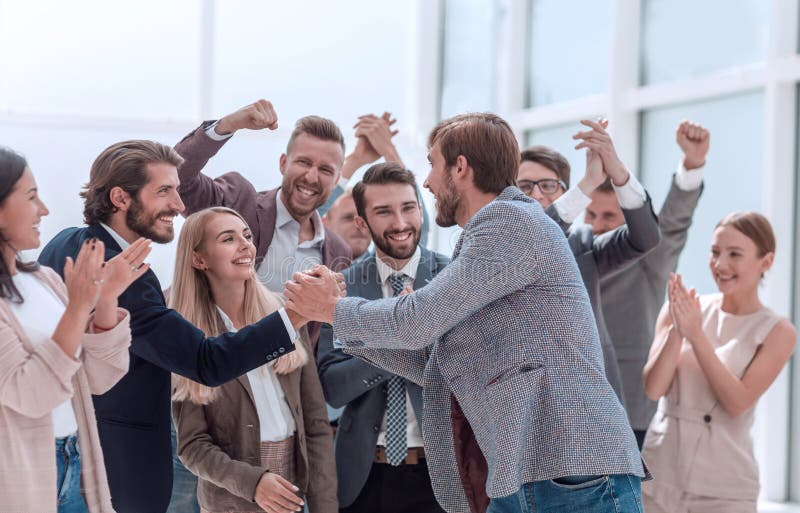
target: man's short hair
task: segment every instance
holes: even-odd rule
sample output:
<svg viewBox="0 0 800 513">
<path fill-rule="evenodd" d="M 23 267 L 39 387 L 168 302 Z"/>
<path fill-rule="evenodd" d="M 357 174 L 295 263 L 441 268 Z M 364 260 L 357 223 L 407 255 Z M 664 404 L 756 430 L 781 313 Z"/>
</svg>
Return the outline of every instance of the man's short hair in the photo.
<svg viewBox="0 0 800 513">
<path fill-rule="evenodd" d="M 365 173 L 361 181 L 354 186 L 352 193 L 357 213 L 361 217 L 366 220 L 366 206 L 365 193 L 367 185 L 402 184 L 406 184 L 413 187 L 416 198 L 420 197 L 414 174 L 400 164 L 395 162 L 386 162 L 373 165 Z"/>
<path fill-rule="evenodd" d="M 594 190 L 603 193 L 615 193 L 614 189 L 613 184 L 610 177 L 606 177 L 606 179 Z"/>
<path fill-rule="evenodd" d="M 557 177 L 565 183 L 567 188 L 569 188 L 570 182 L 570 165 L 566 158 L 561 154 L 553 149 L 545 146 L 538 145 L 527 148 L 521 152 L 521 162 L 527 161 L 537 163 L 556 173 Z"/>
<path fill-rule="evenodd" d="M 469 113 L 455 116 L 440 122 L 431 132 L 428 141 L 428 147 L 438 144 L 448 168 L 454 165 L 459 155 L 463 155 L 474 171 L 474 182 L 476 187 L 483 192 L 500 194 L 507 186 L 515 185 L 520 159 L 519 147 L 512 130 L 508 123 L 497 115 L 490 113 Z"/>
<path fill-rule="evenodd" d="M 345 152 L 345 142 L 341 131 L 334 121 L 319 116 L 311 115 L 298 119 L 288 141 L 286 149 L 286 154 L 290 153 L 292 145 L 298 136 L 305 134 L 321 140 L 336 142 L 341 146 L 343 153 Z"/>
<path fill-rule="evenodd" d="M 170 146 L 147 140 L 129 140 L 114 144 L 105 149 L 95 160 L 90 171 L 90 177 L 80 194 L 84 201 L 84 222 L 88 224 L 107 223 L 118 209 L 111 203 L 110 192 L 114 187 L 120 187 L 133 198 L 137 198 L 140 191 L 149 181 L 146 165 L 156 163 L 164 163 L 179 167 L 184 159 Z"/>
</svg>

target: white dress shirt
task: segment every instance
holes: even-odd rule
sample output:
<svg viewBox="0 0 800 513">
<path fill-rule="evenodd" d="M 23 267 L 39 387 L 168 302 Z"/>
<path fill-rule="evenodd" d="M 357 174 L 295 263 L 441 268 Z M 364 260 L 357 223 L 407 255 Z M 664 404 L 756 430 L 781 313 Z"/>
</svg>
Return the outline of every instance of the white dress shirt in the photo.
<svg viewBox="0 0 800 513">
<path fill-rule="evenodd" d="M 401 270 L 396 271 L 381 260 L 380 256 L 376 256 L 376 264 L 384 298 L 390 298 L 394 296 L 394 292 L 388 280 L 389 276 L 396 274 L 406 274 L 409 278 L 409 283 L 413 284 L 413 280 L 415 279 L 421 255 L 420 247 L 417 247 L 416 251 L 406 264 Z M 407 390 L 406 392 L 407 442 L 407 447 L 423 447 L 424 444 L 421 435 L 417 419 Z M 386 447 L 387 415 L 384 413 L 380 431 L 378 436 L 377 445 Z"/>
<path fill-rule="evenodd" d="M 13 281 L 24 300 L 22 305 L 6 299 L 7 304 L 16 317 L 34 348 L 51 338 L 65 310 L 65 306 L 49 287 L 31 273 L 23 272 L 17 272 L 13 277 Z M 67 400 L 52 411 L 52 416 L 56 438 L 64 437 L 77 431 L 77 421 L 71 404 L 71 400 Z M 81 353 L 79 347 L 76 357 Z"/>
<path fill-rule="evenodd" d="M 554 202 L 554 206 L 562 220 L 568 224 L 572 223 L 591 202 L 591 198 L 585 194 L 579 187 L 572 187 Z M 647 196 L 645 190 L 633 174 L 629 174 L 629 179 L 624 185 L 620 186 L 612 185 L 616 193 L 619 204 L 621 208 L 630 210 L 640 208 L 645 204 Z"/>
<path fill-rule="evenodd" d="M 258 275 L 262 283 L 269 289 L 278 294 L 282 294 L 286 282 L 292 279 L 294 273 L 304 271 L 323 263 L 322 245 L 325 237 L 325 233 L 321 218 L 316 210 L 312 214 L 311 219 L 314 229 L 314 235 L 313 239 L 299 243 L 300 225 L 291 215 L 283 203 L 280 189 L 277 195 L 276 205 L 277 209 L 274 235 L 266 254 L 258 269 Z"/>
<path fill-rule="evenodd" d="M 294 343 L 297 341 L 299 335 L 294 328 L 284 308 L 280 308 L 278 312 L 284 324 L 291 342 Z M 115 240 L 122 250 L 127 249 L 130 245 L 125 239 L 109 226 L 101 222 L 100 224 L 111 236 Z"/>
<path fill-rule="evenodd" d="M 284 440 L 294 435 L 296 427 L 292 414 L 274 369 L 273 361 L 247 373 L 247 377 L 252 391 L 259 421 L 260 433 L 260 441 L 267 442 L 276 442 Z M 232 332 L 237 331 L 229 318 L 218 306 L 217 308 L 227 329 Z"/>
</svg>

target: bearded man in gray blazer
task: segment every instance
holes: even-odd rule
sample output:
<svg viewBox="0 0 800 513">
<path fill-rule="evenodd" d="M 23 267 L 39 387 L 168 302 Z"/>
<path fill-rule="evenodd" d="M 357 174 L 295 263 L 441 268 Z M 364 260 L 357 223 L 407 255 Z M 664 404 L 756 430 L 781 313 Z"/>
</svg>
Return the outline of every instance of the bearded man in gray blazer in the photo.
<svg viewBox="0 0 800 513">
<path fill-rule="evenodd" d="M 425 183 L 437 199 L 437 225 L 464 227 L 450 264 L 421 289 L 402 297 L 374 300 L 340 296 L 336 274 L 319 265 L 308 273 L 297 273 L 286 286 L 287 307 L 306 318 L 331 323 L 335 337 L 347 352 L 362 356 L 422 386 L 424 405 L 422 432 L 434 493 L 445 510 L 458 513 L 543 510 L 547 511 L 640 512 L 640 479 L 646 475 L 625 412 L 605 376 L 599 338 L 589 298 L 562 230 L 544 212 L 539 204 L 514 186 L 520 155 L 511 127 L 495 114 L 463 114 L 440 122 L 429 136 L 430 173 Z"/>
</svg>

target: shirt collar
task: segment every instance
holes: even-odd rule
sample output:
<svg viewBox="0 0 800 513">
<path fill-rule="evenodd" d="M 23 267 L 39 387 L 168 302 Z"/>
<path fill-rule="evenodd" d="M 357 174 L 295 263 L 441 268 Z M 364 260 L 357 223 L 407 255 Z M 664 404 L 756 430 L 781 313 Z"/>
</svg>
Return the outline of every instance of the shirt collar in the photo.
<svg viewBox="0 0 800 513">
<path fill-rule="evenodd" d="M 405 274 L 413 280 L 416 278 L 417 271 L 421 256 L 421 251 L 418 245 L 415 252 L 403 268 L 398 271 L 395 270 L 381 260 L 380 256 L 376 255 L 376 265 L 381 284 L 384 284 L 391 274 Z"/>
<path fill-rule="evenodd" d="M 292 217 L 282 200 L 282 189 L 278 190 L 276 205 L 277 210 L 276 219 L 276 228 L 280 229 L 288 224 L 293 223 L 299 228 L 299 222 Z M 312 213 L 311 219 L 315 234 L 313 239 L 302 244 L 305 247 L 311 247 L 321 245 L 324 240 L 325 236 L 324 226 L 317 210 Z"/>
<path fill-rule="evenodd" d="M 98 223 L 106 230 L 117 243 L 123 251 L 129 247 L 130 245 L 125 239 L 109 226 L 102 222 Z"/>
</svg>

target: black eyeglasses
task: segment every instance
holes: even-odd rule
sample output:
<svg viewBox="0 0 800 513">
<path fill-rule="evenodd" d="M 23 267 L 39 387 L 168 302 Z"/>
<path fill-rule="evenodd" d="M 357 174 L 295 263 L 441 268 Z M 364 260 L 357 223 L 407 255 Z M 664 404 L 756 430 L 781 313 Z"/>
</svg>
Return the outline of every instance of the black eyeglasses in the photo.
<svg viewBox="0 0 800 513">
<path fill-rule="evenodd" d="M 557 193 L 560 187 L 565 191 L 567 187 L 564 181 L 555 179 L 543 179 L 535 181 L 525 180 L 518 180 L 517 183 L 518 188 L 523 191 L 527 195 L 531 195 L 535 186 L 538 186 L 541 193 L 548 196 Z"/>
</svg>

